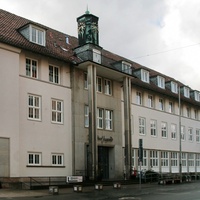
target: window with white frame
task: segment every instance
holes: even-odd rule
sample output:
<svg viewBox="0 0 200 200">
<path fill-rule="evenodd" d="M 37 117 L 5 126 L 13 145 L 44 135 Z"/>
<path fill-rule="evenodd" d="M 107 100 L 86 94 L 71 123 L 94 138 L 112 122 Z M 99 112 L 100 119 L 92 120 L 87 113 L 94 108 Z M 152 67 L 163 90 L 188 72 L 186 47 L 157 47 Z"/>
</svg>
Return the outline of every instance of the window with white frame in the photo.
<svg viewBox="0 0 200 200">
<path fill-rule="evenodd" d="M 196 101 L 200 101 L 200 92 L 196 91 L 194 91 L 194 98 Z"/>
<path fill-rule="evenodd" d="M 158 165 L 158 151 L 152 150 L 150 150 L 150 166 L 153 167 L 157 167 Z"/>
<path fill-rule="evenodd" d="M 159 110 L 164 111 L 164 103 L 163 99 L 160 98 L 159 101 Z"/>
<path fill-rule="evenodd" d="M 84 73 L 84 89 L 88 89 L 88 78 L 87 73 Z"/>
<path fill-rule="evenodd" d="M 26 76 L 28 76 L 34 78 L 38 78 L 38 66 L 37 62 L 38 63 L 37 61 L 32 59 L 26 58 Z"/>
<path fill-rule="evenodd" d="M 200 154 L 196 154 L 196 166 L 199 167 L 200 165 Z"/>
<path fill-rule="evenodd" d="M 165 167 L 169 166 L 169 159 L 168 152 L 164 151 L 161 151 L 161 166 Z"/>
<path fill-rule="evenodd" d="M 198 120 L 198 110 L 195 109 L 194 112 L 194 119 L 197 120 Z"/>
<path fill-rule="evenodd" d="M 169 102 L 169 113 L 174 113 L 174 107 L 173 102 Z"/>
<path fill-rule="evenodd" d="M 162 76 L 157 76 L 158 87 L 165 89 L 165 78 L 161 77 Z"/>
<path fill-rule="evenodd" d="M 112 130 L 113 128 L 113 111 L 111 110 L 105 110 L 105 129 L 108 130 Z"/>
<path fill-rule="evenodd" d="M 122 72 L 129 74 L 132 74 L 132 65 L 131 64 L 124 61 L 122 61 Z"/>
<path fill-rule="evenodd" d="M 102 78 L 100 77 L 96 77 L 96 85 L 97 89 L 96 87 L 97 92 L 103 93 L 102 92 Z"/>
<path fill-rule="evenodd" d="M 63 166 L 63 162 L 64 164 L 63 159 L 64 158 L 63 154 L 60 154 L 54 153 L 51 155 L 52 159 L 52 165 L 55 166 Z"/>
<path fill-rule="evenodd" d="M 147 166 L 147 150 L 143 150 L 143 157 L 142 166 L 145 167 Z M 138 153 L 138 155 L 139 155 L 139 154 Z"/>
<path fill-rule="evenodd" d="M 60 77 L 60 72 L 59 67 L 54 66 L 50 65 L 49 66 L 49 81 L 53 83 L 59 84 L 60 80 L 59 81 Z"/>
<path fill-rule="evenodd" d="M 139 134 L 141 135 L 145 135 L 145 130 L 146 132 L 145 128 L 146 130 L 146 122 L 145 118 L 139 117 Z"/>
<path fill-rule="evenodd" d="M 29 152 L 28 155 L 28 165 L 41 165 L 41 153 Z"/>
<path fill-rule="evenodd" d="M 193 167 L 195 162 L 193 161 L 195 161 L 194 157 L 194 153 L 188 153 L 188 166 L 189 166 Z"/>
<path fill-rule="evenodd" d="M 41 98 L 40 96 L 36 96 L 36 95 L 29 94 L 28 97 L 28 118 L 31 119 L 36 120 L 40 120 L 41 118 Z"/>
<path fill-rule="evenodd" d="M 104 93 L 107 95 L 112 95 L 112 84 L 111 80 L 105 79 L 104 80 Z"/>
<path fill-rule="evenodd" d="M 184 153 L 181 153 L 181 158 L 182 166 L 185 167 L 187 166 L 187 160 L 186 153 L 182 152 Z"/>
<path fill-rule="evenodd" d="M 44 46 L 45 46 L 46 42 L 46 31 L 43 29 L 38 27 L 31 24 L 30 24 L 24 28 L 20 30 L 20 33 L 27 39 L 31 42 Z"/>
<path fill-rule="evenodd" d="M 185 141 L 185 126 L 182 125 L 181 128 L 181 140 L 184 141 Z"/>
<path fill-rule="evenodd" d="M 136 102 L 138 105 L 142 105 L 142 96 L 141 92 L 138 92 L 137 90 L 136 95 Z"/>
<path fill-rule="evenodd" d="M 188 129 L 188 140 L 192 142 L 193 140 L 193 130 L 190 126 Z"/>
<path fill-rule="evenodd" d="M 176 124 L 171 124 L 171 137 L 172 139 L 176 139 L 177 132 L 176 134 L 177 131 L 177 127 Z"/>
<path fill-rule="evenodd" d="M 84 120 L 85 118 L 84 123 L 85 127 L 89 127 L 89 106 L 87 105 L 85 105 L 84 110 Z"/>
<path fill-rule="evenodd" d="M 132 166 L 135 166 L 135 149 L 132 149 Z"/>
<path fill-rule="evenodd" d="M 189 107 L 186 107 L 186 117 L 190 118 L 191 116 L 191 112 Z"/>
<path fill-rule="evenodd" d="M 196 142 L 198 142 L 199 144 L 200 140 L 200 129 L 196 129 Z"/>
<path fill-rule="evenodd" d="M 93 61 L 97 63 L 101 64 L 101 51 L 97 50 L 98 49 L 93 49 Z"/>
<path fill-rule="evenodd" d="M 157 128 L 157 124 L 156 120 L 150 120 L 150 127 L 151 131 L 150 129 L 151 133 L 151 136 L 156 136 L 157 134 L 157 130 L 156 132 Z"/>
<path fill-rule="evenodd" d="M 161 122 L 161 134 L 162 138 L 167 138 L 167 123 L 165 122 Z"/>
<path fill-rule="evenodd" d="M 172 81 L 171 82 L 171 91 L 174 93 L 178 93 L 178 87 L 177 83 L 176 83 Z"/>
<path fill-rule="evenodd" d="M 148 95 L 148 106 L 149 108 L 153 108 L 154 106 L 153 96 L 152 95 Z"/>
<path fill-rule="evenodd" d="M 102 129 L 103 129 L 103 124 L 104 110 L 101 108 L 97 108 L 97 128 Z"/>
<path fill-rule="evenodd" d="M 173 167 L 178 166 L 178 153 L 176 152 L 171 152 L 171 166 Z"/>
<path fill-rule="evenodd" d="M 149 83 L 149 71 L 142 69 L 141 70 L 141 80 L 144 82 Z"/>
<path fill-rule="evenodd" d="M 57 123 L 63 123 L 63 101 L 52 99 L 52 122 Z"/>
<path fill-rule="evenodd" d="M 190 89 L 188 87 L 184 87 L 184 96 L 187 98 L 191 97 L 190 96 Z"/>
</svg>

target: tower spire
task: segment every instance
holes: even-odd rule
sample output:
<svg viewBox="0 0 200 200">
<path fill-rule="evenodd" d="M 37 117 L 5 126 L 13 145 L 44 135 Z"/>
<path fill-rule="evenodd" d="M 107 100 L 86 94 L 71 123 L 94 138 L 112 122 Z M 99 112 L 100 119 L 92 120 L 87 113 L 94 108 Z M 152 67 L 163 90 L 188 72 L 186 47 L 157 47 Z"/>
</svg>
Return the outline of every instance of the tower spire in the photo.
<svg viewBox="0 0 200 200">
<path fill-rule="evenodd" d="M 85 13 L 86 14 L 90 14 L 89 9 L 88 11 L 88 6 L 87 4 L 87 9 Z"/>
</svg>

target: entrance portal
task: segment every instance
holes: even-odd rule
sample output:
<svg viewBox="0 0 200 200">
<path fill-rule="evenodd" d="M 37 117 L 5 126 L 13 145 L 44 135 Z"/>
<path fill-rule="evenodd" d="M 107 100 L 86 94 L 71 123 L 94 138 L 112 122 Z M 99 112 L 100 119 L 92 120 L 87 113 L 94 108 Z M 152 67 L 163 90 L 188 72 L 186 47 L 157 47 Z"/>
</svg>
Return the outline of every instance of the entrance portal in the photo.
<svg viewBox="0 0 200 200">
<path fill-rule="evenodd" d="M 109 149 L 110 148 L 106 147 L 99 146 L 98 149 L 98 178 L 101 179 L 109 179 Z"/>
</svg>

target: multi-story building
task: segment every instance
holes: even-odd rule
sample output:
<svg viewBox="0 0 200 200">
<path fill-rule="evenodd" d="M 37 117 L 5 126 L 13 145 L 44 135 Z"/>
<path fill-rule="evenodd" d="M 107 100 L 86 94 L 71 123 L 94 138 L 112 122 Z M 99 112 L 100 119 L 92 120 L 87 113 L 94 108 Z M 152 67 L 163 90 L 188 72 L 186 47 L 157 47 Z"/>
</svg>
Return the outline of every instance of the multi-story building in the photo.
<svg viewBox="0 0 200 200">
<path fill-rule="evenodd" d="M 75 175 L 82 175 L 86 178 L 92 178 L 117 179 L 130 176 L 131 170 L 139 168 L 138 157 L 139 139 L 143 140 L 143 148 L 142 169 L 152 169 L 161 173 L 167 172 L 176 173 L 200 172 L 200 92 L 195 90 L 170 77 L 103 49 L 99 44 L 98 33 L 98 18 L 88 12 L 77 18 L 78 26 L 78 39 L 45 26 L 4 11 L 0 9 L 0 91 L 1 95 L 0 102 L 0 177 L 43 177 Z"/>
</svg>

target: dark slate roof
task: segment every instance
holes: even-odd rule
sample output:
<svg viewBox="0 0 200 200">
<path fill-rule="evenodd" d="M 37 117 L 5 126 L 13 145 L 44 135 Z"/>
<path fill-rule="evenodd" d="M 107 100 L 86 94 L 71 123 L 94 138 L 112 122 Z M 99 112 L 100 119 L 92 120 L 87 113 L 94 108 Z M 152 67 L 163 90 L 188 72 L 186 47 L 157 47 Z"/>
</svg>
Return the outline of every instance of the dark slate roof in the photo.
<svg viewBox="0 0 200 200">
<path fill-rule="evenodd" d="M 76 64 L 81 62 L 78 57 L 74 53 L 74 49 L 78 47 L 78 40 L 77 38 L 60 32 L 40 24 L 0 9 L 0 42 L 20 48 L 25 50 L 30 51 L 58 59 L 63 61 L 72 63 Z M 46 30 L 46 45 L 42 46 L 31 42 L 24 37 L 19 30 L 29 24 L 35 25 Z M 102 55 L 114 61 L 120 61 L 124 60 L 132 64 L 134 71 L 138 70 L 142 68 L 149 71 L 151 77 L 159 75 L 165 78 L 165 82 L 173 81 L 177 82 L 179 86 L 184 86 L 182 83 L 172 78 L 132 61 L 113 53 L 106 50 L 102 49 Z M 174 94 L 168 89 L 162 89 L 156 86 L 153 82 L 147 83 L 142 82 L 141 79 L 133 78 L 132 83 L 139 87 L 142 87 L 148 90 L 160 93 L 160 94 L 169 96 L 173 98 L 178 98 L 178 94 Z M 181 99 L 188 103 L 195 105 L 200 106 L 200 103 L 190 98 L 188 99 L 181 95 Z M 66 43 L 66 35 L 69 39 L 69 44 Z"/>
</svg>

